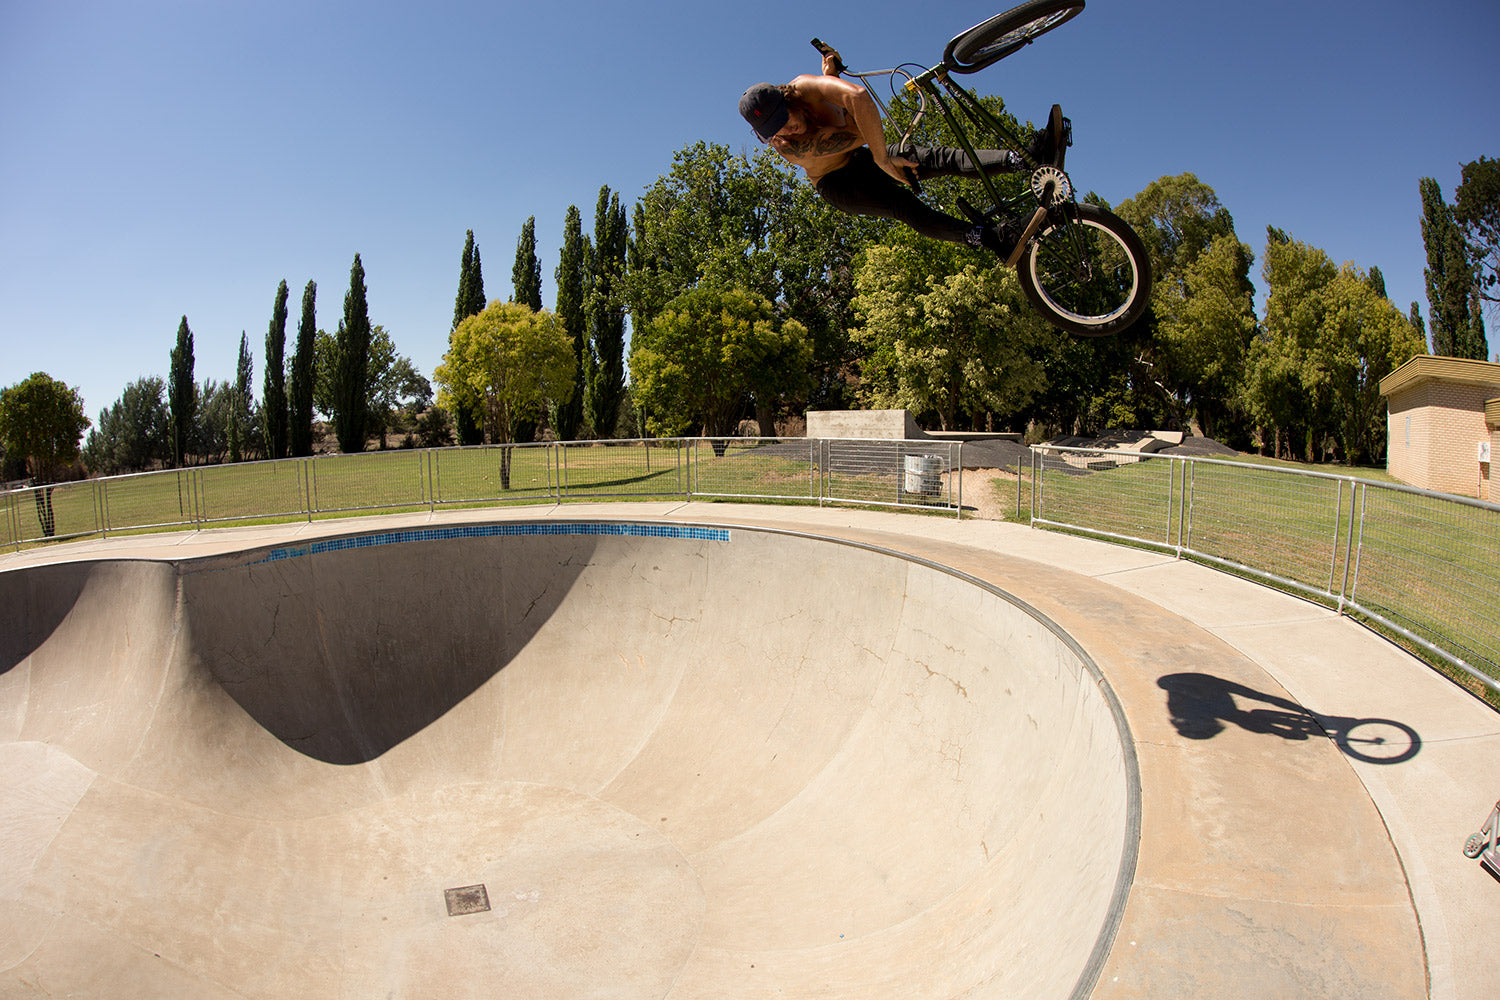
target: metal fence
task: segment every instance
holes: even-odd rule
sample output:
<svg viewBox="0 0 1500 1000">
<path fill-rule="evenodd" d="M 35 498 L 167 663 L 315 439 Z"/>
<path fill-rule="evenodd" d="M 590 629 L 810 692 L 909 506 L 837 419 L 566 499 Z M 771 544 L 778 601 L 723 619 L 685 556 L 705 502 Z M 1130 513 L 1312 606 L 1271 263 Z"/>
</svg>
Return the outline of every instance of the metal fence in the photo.
<svg viewBox="0 0 1500 1000">
<path fill-rule="evenodd" d="M 1034 445 L 1029 484 L 1023 476 L 1018 485 L 1018 512 L 1029 485 L 1031 523 L 1150 545 L 1260 579 L 1378 623 L 1500 693 L 1500 506 L 1403 486 L 1329 474 L 1188 456 L 1165 456 Z"/>
<path fill-rule="evenodd" d="M 120 533 L 246 522 L 271 522 L 341 516 L 355 513 L 613 499 L 703 498 L 884 506 L 962 513 L 960 443 L 925 441 L 734 438 L 684 438 L 624 441 L 576 442 L 392 451 L 198 467 L 12 490 L 0 495 L 0 548 Z"/>
</svg>

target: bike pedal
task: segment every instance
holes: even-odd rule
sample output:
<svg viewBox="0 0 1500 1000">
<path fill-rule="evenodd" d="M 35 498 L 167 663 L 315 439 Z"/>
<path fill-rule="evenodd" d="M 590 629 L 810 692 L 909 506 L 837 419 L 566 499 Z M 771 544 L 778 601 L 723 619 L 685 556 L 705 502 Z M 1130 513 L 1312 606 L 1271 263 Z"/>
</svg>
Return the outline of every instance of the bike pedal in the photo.
<svg viewBox="0 0 1500 1000">
<path fill-rule="evenodd" d="M 1073 136 L 1071 119 L 1064 117 L 1062 120 L 1063 145 L 1069 148 L 1073 146 Z"/>
</svg>

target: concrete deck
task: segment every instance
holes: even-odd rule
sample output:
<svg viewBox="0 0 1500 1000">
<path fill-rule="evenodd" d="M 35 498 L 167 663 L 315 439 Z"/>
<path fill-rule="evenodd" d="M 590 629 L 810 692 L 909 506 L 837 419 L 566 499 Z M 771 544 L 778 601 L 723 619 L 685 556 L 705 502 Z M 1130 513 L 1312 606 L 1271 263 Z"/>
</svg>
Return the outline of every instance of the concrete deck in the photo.
<svg viewBox="0 0 1500 1000">
<path fill-rule="evenodd" d="M 25 625 L 0 638 L 0 993 L 9 996 L 493 996 L 498 976 L 510 996 L 707 996 L 1480 997 L 1500 992 L 1500 957 L 1491 939 L 1500 885 L 1460 852 L 1500 795 L 1500 715 L 1365 628 L 1301 600 L 1161 555 L 1004 524 L 842 510 L 706 504 L 577 505 L 390 517 L 88 541 L 0 556 L 0 584 Z M 458 628 L 479 617 L 454 594 L 498 595 L 479 544 L 426 559 L 348 554 L 247 569 L 243 553 L 342 535 L 503 520 L 730 526 L 735 542 L 717 549 L 551 540 L 505 556 L 494 632 Z M 465 633 L 475 660 L 503 645 L 504 662 L 470 675 L 387 676 L 367 702 L 346 681 L 362 663 L 409 662 L 413 622 L 435 634 Z M 489 913 L 448 918 L 440 891 L 472 882 L 488 885 Z M 1104 683 L 1080 683 L 1070 643 L 1052 644 L 1046 621 L 1066 632 Z M 1128 728 L 1123 756 L 1107 708 L 1112 694 Z M 1139 815 L 1129 807 L 1131 770 L 1139 775 Z"/>
</svg>

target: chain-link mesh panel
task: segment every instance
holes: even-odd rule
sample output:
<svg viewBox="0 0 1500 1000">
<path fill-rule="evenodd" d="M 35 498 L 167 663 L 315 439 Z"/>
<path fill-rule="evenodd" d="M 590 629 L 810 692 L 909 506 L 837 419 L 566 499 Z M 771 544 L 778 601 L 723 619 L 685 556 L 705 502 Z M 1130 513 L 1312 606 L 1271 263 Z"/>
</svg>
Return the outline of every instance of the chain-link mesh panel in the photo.
<svg viewBox="0 0 1500 1000">
<path fill-rule="evenodd" d="M 427 453 L 413 450 L 322 456 L 308 463 L 308 487 L 313 514 L 378 509 L 398 509 L 428 506 L 429 496 L 426 486 Z M 205 506 L 209 507 L 218 500 L 209 495 Z"/>
<path fill-rule="evenodd" d="M 105 531 L 160 528 L 192 524 L 198 520 L 198 514 L 195 475 L 193 470 L 183 469 L 98 480 Z"/>
<path fill-rule="evenodd" d="M 1500 683 L 1500 509 L 1362 483 L 1359 500 L 1360 521 L 1351 598 L 1357 606 L 1445 650 L 1475 670 Z"/>
<path fill-rule="evenodd" d="M 703 439 L 694 443 L 692 471 L 693 493 L 700 496 L 802 500 L 817 499 L 816 456 L 818 442 L 804 439 L 738 438 Z"/>
<path fill-rule="evenodd" d="M 692 443 L 679 439 L 665 440 L 632 440 L 564 443 L 557 446 L 561 492 L 567 498 L 686 496 L 688 489 L 688 468 Z"/>
<path fill-rule="evenodd" d="M 960 445 L 952 442 L 924 441 L 837 440 L 821 440 L 816 456 L 821 484 L 819 495 L 823 500 L 873 505 L 889 505 L 959 509 L 961 493 Z"/>
<path fill-rule="evenodd" d="M 279 519 L 306 514 L 308 510 L 307 477 L 312 464 L 305 460 L 294 459 L 277 461 L 209 466 L 194 470 L 197 490 L 197 519 L 202 522 L 218 522 L 264 518 Z M 111 498 L 111 516 L 115 510 Z"/>
<path fill-rule="evenodd" d="M 1230 463 L 1182 461 L 1182 476 L 1188 477 L 1188 524 L 1184 550 L 1246 566 L 1316 593 L 1337 596 L 1343 585 L 1342 567 L 1347 545 L 1352 488 L 1342 479 L 1311 475 L 1288 475 L 1285 470 Z"/>
<path fill-rule="evenodd" d="M 1174 463 L 1168 459 L 1139 454 L 1080 449 L 1058 449 L 1033 451 L 1033 519 L 1077 527 L 1107 535 L 1164 545 L 1173 544 L 1180 517 Z"/>
<path fill-rule="evenodd" d="M 545 444 L 493 445 L 442 450 L 423 453 L 431 456 L 432 496 L 436 505 L 470 506 L 516 502 L 537 503 L 556 498 L 556 489 L 554 448 Z"/>
<path fill-rule="evenodd" d="M 85 481 L 38 486 L 11 492 L 9 496 L 11 500 L 5 528 L 9 544 L 13 547 L 44 540 L 61 540 L 89 535 L 100 531 L 96 491 L 92 482 Z"/>
</svg>

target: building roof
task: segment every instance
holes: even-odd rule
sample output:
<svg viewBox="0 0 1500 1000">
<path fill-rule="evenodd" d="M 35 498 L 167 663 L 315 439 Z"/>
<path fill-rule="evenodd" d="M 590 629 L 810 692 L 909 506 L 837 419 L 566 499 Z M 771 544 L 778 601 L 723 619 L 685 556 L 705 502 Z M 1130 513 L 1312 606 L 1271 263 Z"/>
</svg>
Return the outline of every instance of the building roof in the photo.
<svg viewBox="0 0 1500 1000">
<path fill-rule="evenodd" d="M 1417 355 L 1381 380 L 1379 386 L 1382 395 L 1388 397 L 1428 380 L 1437 380 L 1492 387 L 1500 394 L 1500 364 L 1490 362 L 1431 355 Z"/>
</svg>

